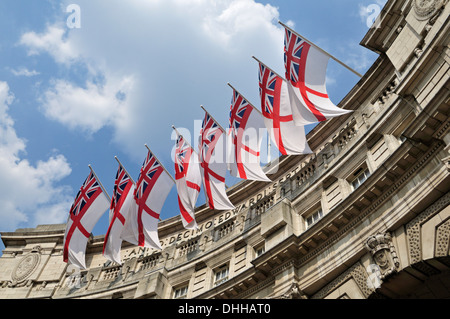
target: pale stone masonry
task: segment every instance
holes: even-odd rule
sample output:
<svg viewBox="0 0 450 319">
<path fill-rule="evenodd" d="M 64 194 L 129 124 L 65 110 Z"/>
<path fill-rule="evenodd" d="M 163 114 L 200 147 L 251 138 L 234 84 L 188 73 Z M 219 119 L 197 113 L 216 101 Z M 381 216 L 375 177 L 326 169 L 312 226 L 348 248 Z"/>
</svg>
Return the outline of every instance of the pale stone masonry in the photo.
<svg viewBox="0 0 450 319">
<path fill-rule="evenodd" d="M 0 298 L 246 298 L 250 299 L 279 298 L 450 298 L 450 200 L 449 65 L 450 61 L 449 38 L 449 6 L 447 0 L 389 0 L 380 14 L 377 27 L 371 28 L 360 44 L 380 54 L 379 58 L 341 102 L 339 107 L 354 110 L 351 114 L 320 123 L 307 135 L 313 154 L 306 156 L 288 156 L 280 158 L 279 170 L 270 176 L 272 183 L 244 181 L 229 189 L 228 194 L 236 209 L 224 212 L 212 211 L 205 206 L 198 207 L 196 214 L 199 230 L 184 230 L 178 216 L 161 221 L 159 227 L 162 250 L 145 249 L 124 243 L 122 249 L 123 265 L 110 264 L 101 254 L 104 236 L 95 236 L 89 240 L 86 259 L 88 270 L 79 272 L 62 261 L 62 247 L 65 225 L 41 225 L 35 228 L 0 233 L 6 247 L 0 260 Z"/>
</svg>

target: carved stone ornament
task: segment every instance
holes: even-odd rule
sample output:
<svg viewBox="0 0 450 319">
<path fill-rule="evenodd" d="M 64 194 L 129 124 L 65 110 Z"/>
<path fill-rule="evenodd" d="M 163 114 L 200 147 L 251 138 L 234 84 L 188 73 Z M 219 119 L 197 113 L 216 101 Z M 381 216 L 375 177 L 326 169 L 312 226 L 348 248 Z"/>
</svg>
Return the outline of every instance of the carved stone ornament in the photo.
<svg viewBox="0 0 450 319">
<path fill-rule="evenodd" d="M 26 280 L 36 269 L 39 264 L 40 258 L 40 247 L 36 245 L 31 252 L 23 256 L 13 270 L 11 277 L 12 277 L 12 285 L 14 286 Z"/>
<path fill-rule="evenodd" d="M 399 266 L 399 260 L 395 251 L 395 249 L 392 243 L 392 236 L 388 233 L 383 234 L 379 234 L 371 236 L 367 239 L 365 245 L 367 249 L 371 254 L 377 266 L 379 267 L 381 276 L 381 281 L 396 271 Z"/>
<path fill-rule="evenodd" d="M 293 283 L 286 293 L 282 294 L 279 298 L 280 299 L 307 299 L 307 297 L 299 287 L 297 283 Z"/>
<path fill-rule="evenodd" d="M 414 0 L 413 3 L 414 11 L 418 20 L 424 20 L 428 19 L 434 15 L 447 1 L 445 0 Z"/>
</svg>

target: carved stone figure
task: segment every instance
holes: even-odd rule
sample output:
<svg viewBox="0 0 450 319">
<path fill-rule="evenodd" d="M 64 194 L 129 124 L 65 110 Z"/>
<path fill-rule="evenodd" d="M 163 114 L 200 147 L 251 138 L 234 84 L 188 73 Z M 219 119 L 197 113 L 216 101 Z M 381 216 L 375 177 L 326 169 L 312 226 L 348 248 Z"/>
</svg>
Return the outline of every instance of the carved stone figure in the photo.
<svg viewBox="0 0 450 319">
<path fill-rule="evenodd" d="M 283 299 L 307 299 L 307 297 L 299 287 L 297 283 L 292 283 L 291 287 L 290 287 L 286 293 L 283 294 L 278 298 Z"/>
<path fill-rule="evenodd" d="M 416 15 L 419 20 L 425 20 L 433 16 L 447 1 L 448 0 L 414 0 L 413 4 L 415 13 Z"/>
<path fill-rule="evenodd" d="M 367 249 L 371 254 L 376 264 L 379 268 L 381 277 L 380 276 L 381 281 L 396 271 L 399 266 L 399 260 L 395 251 L 395 249 L 392 243 L 392 236 L 388 233 L 383 234 L 377 234 L 369 237 L 366 241 L 365 245 Z"/>
</svg>

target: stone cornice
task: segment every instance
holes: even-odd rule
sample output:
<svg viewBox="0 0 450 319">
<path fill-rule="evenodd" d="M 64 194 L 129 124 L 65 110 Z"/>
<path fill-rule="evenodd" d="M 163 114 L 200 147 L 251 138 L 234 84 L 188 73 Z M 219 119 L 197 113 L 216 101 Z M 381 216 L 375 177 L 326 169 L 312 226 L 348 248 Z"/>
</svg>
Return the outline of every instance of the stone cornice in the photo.
<svg viewBox="0 0 450 319">
<path fill-rule="evenodd" d="M 412 178 L 415 173 L 431 159 L 433 154 L 437 153 L 443 146 L 443 142 L 436 141 L 424 155 L 410 168 L 401 176 L 396 179 L 392 185 L 388 188 L 365 208 L 361 210 L 359 214 L 353 218 L 341 229 L 325 241 L 309 252 L 304 256 L 299 259 L 300 263 L 305 263 L 338 240 L 351 229 L 361 222 L 371 213 L 384 203 L 387 200 L 405 183 Z M 367 181 L 368 187 L 360 188 L 346 198 L 329 213 L 325 216 L 316 224 L 305 232 L 300 235 L 301 243 L 305 243 L 317 233 L 321 230 L 325 229 L 325 227 L 350 210 L 358 199 L 379 180 L 381 176 L 386 174 L 389 170 L 387 167 L 382 166 L 375 172 L 371 175 Z M 392 156 L 400 159 L 411 148 L 405 145 L 397 150 L 397 156 Z M 395 166 L 395 162 L 390 164 L 391 168 Z M 351 213 L 346 216 L 352 216 Z"/>
</svg>

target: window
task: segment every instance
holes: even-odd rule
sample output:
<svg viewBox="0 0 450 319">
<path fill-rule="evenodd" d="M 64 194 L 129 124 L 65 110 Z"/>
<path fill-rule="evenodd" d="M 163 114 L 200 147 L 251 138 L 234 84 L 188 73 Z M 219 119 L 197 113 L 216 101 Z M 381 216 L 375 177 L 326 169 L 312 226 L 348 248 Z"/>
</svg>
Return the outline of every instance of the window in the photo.
<svg viewBox="0 0 450 319">
<path fill-rule="evenodd" d="M 188 290 L 188 286 L 184 286 L 179 288 L 174 291 L 174 298 L 177 299 L 185 299 L 187 296 Z"/>
<path fill-rule="evenodd" d="M 262 255 L 265 251 L 265 247 L 264 245 L 260 245 L 260 246 L 255 247 L 254 252 L 255 250 L 255 257 L 258 257 Z"/>
<path fill-rule="evenodd" d="M 229 270 L 228 265 L 223 265 L 216 270 L 214 274 L 214 279 L 215 277 L 214 284 L 215 286 L 219 285 L 228 280 L 228 278 Z"/>
<path fill-rule="evenodd" d="M 355 177 L 352 182 L 353 190 L 356 190 L 370 175 L 368 168 L 360 168 L 358 171 L 353 174 Z"/>
<path fill-rule="evenodd" d="M 318 221 L 320 219 L 323 217 L 323 212 L 321 208 L 320 208 L 306 218 L 306 220 L 307 228 L 308 228 Z"/>
<path fill-rule="evenodd" d="M 234 219 L 221 225 L 216 231 L 216 236 L 217 240 L 229 234 L 233 231 L 234 227 L 235 220 Z"/>
</svg>

